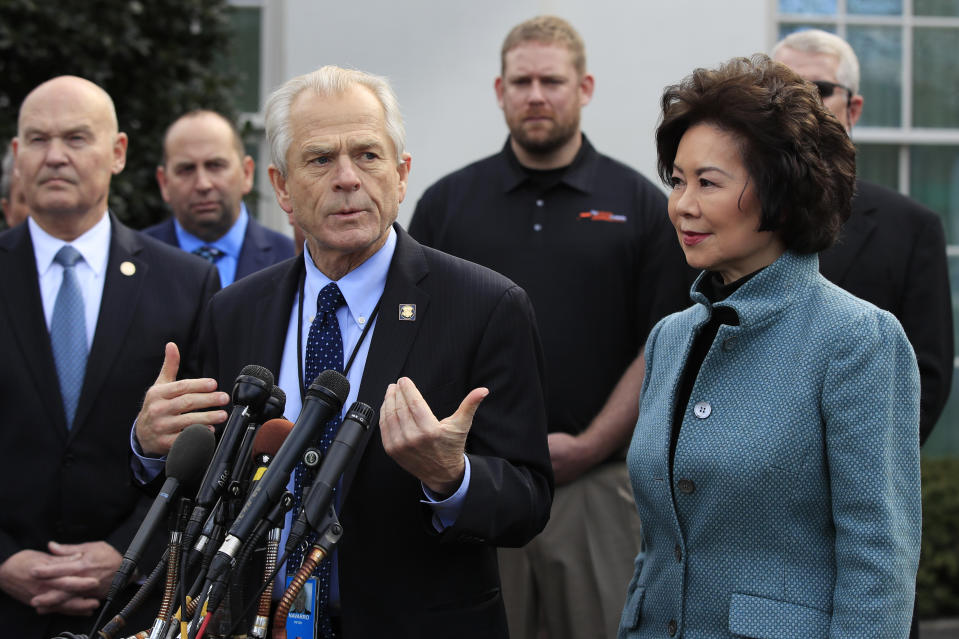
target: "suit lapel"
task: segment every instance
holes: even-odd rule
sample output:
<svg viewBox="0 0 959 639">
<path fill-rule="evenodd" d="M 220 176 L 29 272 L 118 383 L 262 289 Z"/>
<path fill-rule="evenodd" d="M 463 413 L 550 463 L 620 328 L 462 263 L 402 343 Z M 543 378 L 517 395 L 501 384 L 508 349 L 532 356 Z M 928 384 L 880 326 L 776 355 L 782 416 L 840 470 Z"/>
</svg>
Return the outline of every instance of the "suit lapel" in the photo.
<svg viewBox="0 0 959 639">
<path fill-rule="evenodd" d="M 287 261 L 289 268 L 280 270 L 275 278 L 268 279 L 267 288 L 257 297 L 251 331 L 241 342 L 246 341 L 251 343 L 247 364 L 254 363 L 265 367 L 272 371 L 280 371 L 287 330 L 293 306 L 297 301 L 300 280 L 305 270 L 302 256 L 298 256 Z"/>
<path fill-rule="evenodd" d="M 358 400 L 370 404 L 377 413 L 377 419 L 368 432 L 362 444 L 364 448 L 369 438 L 378 427 L 378 413 L 388 384 L 395 382 L 401 375 L 412 345 L 428 311 L 431 296 L 419 287 L 419 283 L 428 275 L 428 268 L 422 248 L 398 226 L 394 225 L 397 236 L 397 244 L 387 278 L 358 395 Z M 357 468 L 360 456 L 355 456 L 344 474 L 343 491 L 344 500 Z M 400 320 L 400 306 L 415 304 L 415 320 Z"/>
<path fill-rule="evenodd" d="M 269 248 L 264 241 L 262 229 L 251 217 L 248 222 L 237 265 L 235 281 L 270 265 L 267 255 Z"/>
<path fill-rule="evenodd" d="M 75 424 L 71 431 L 71 437 L 83 427 L 85 419 L 100 392 L 126 340 L 137 338 L 128 334 L 149 269 L 148 263 L 138 256 L 142 249 L 142 243 L 136 233 L 121 223 L 111 212 L 111 236 L 109 254 L 104 280 L 102 298 L 94 338 L 88 359 L 83 388 L 77 409 Z"/>
<path fill-rule="evenodd" d="M 58 434 L 66 438 L 67 430 L 62 398 L 40 294 L 36 262 L 27 224 L 0 235 L 0 257 L 4 276 L 0 278 L 0 297 L 3 301 L 0 311 L 7 315 L 13 334 L 8 337 L 8 344 L 19 344 L 27 370 L 47 415 L 43 422 L 53 424 Z"/>
<path fill-rule="evenodd" d="M 835 245 L 820 254 L 820 269 L 821 273 L 836 284 L 842 285 L 857 257 L 869 240 L 877 225 L 874 215 L 876 204 L 870 196 L 868 191 L 863 191 L 861 182 L 857 181 L 857 193 L 852 202 L 852 213 L 850 217 L 842 227 L 839 239 Z"/>
<path fill-rule="evenodd" d="M 178 237 L 177 237 L 173 218 L 172 216 L 163 223 L 160 229 L 160 231 L 156 237 L 162 241 L 173 246 L 180 247 Z"/>
</svg>

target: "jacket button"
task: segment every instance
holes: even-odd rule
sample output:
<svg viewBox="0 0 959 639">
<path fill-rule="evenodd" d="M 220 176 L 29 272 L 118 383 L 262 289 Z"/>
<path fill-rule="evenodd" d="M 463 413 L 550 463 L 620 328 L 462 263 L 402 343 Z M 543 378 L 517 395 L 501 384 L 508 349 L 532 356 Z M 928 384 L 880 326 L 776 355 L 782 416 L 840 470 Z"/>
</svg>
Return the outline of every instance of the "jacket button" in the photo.
<svg viewBox="0 0 959 639">
<path fill-rule="evenodd" d="M 682 552 L 681 548 L 679 544 L 676 544 L 674 548 L 674 554 L 677 562 L 681 562 L 682 560 Z"/>
<path fill-rule="evenodd" d="M 695 485 L 693 481 L 688 479 L 680 479 L 678 482 L 678 487 L 680 491 L 684 494 L 692 494 L 695 490 Z"/>
<path fill-rule="evenodd" d="M 696 417 L 702 419 L 708 418 L 711 413 L 711 405 L 705 401 L 701 401 L 696 403 L 693 410 Z"/>
<path fill-rule="evenodd" d="M 725 339 L 722 343 L 722 350 L 727 352 L 732 350 L 736 347 L 737 343 L 737 337 L 730 337 Z"/>
<path fill-rule="evenodd" d="M 670 637 L 675 636 L 677 629 L 677 624 L 675 620 L 670 620 L 667 625 L 667 631 Z"/>
</svg>

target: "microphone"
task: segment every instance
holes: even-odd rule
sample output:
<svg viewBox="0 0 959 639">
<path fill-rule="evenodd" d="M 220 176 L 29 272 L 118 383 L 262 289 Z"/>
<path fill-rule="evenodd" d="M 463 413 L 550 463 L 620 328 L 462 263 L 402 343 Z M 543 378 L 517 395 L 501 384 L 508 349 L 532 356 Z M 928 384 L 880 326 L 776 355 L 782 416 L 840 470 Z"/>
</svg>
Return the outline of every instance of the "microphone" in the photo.
<svg viewBox="0 0 959 639">
<path fill-rule="evenodd" d="M 269 466 L 273 458 L 278 452 L 293 428 L 293 424 L 286 419 L 271 419 L 263 424 L 257 433 L 253 441 L 251 454 L 253 461 L 256 465 L 252 478 L 253 485 L 260 480 Z"/>
<path fill-rule="evenodd" d="M 112 600 L 125 584 L 135 568 L 149 540 L 164 517 L 169 501 L 180 486 L 185 489 L 196 488 L 200 478 L 213 456 L 214 436 L 206 426 L 195 424 L 185 428 L 175 440 L 170 450 L 165 466 L 167 477 L 158 495 L 155 499 L 127 550 L 110 588 L 107 600 Z"/>
<path fill-rule="evenodd" d="M 210 464 L 202 480 L 195 499 L 196 505 L 184 533 L 185 545 L 190 545 L 202 527 L 210 508 L 225 489 L 229 478 L 230 465 L 247 424 L 266 402 L 274 383 L 273 374 L 266 368 L 254 365 L 248 365 L 243 368 L 235 381 L 232 397 L 234 405 Z"/>
<path fill-rule="evenodd" d="M 312 443 L 328 421 L 338 414 L 343 402 L 349 393 L 349 382 L 340 372 L 328 370 L 320 374 L 309 387 L 298 419 L 266 471 L 251 492 L 246 502 L 234 521 L 227 536 L 210 565 L 207 577 L 209 581 L 214 581 L 231 565 L 239 550 L 267 509 L 277 502 L 285 491 L 291 472 L 307 447 Z"/>
<path fill-rule="evenodd" d="M 254 365 L 244 366 L 235 382 L 233 390 L 233 399 L 234 407 L 224 429 L 213 459 L 202 481 L 196 500 L 198 506 L 209 507 L 221 493 L 228 480 L 230 463 L 236 451 L 236 447 L 247 425 L 265 404 L 274 384 L 273 374 L 266 368 Z"/>
<path fill-rule="evenodd" d="M 312 530 L 319 530 L 320 524 L 325 518 L 333 498 L 333 492 L 347 466 L 353 458 L 364 435 L 369 429 L 375 414 L 374 410 L 367 404 L 360 402 L 354 402 L 338 430 L 335 438 L 326 453 L 309 492 L 303 501 L 301 510 L 298 517 L 291 528 L 285 551 L 289 553 L 299 545 L 305 535 Z"/>
<path fill-rule="evenodd" d="M 286 399 L 286 394 L 280 387 L 274 384 L 265 402 L 258 415 L 258 421 L 263 424 L 270 420 L 282 417 L 285 409 Z"/>
<path fill-rule="evenodd" d="M 231 496 L 235 499 L 240 497 L 246 485 L 245 481 L 251 462 L 251 450 L 257 434 L 262 425 L 273 419 L 282 418 L 285 407 L 286 396 L 283 390 L 278 386 L 274 385 L 266 401 L 256 417 L 256 422 L 252 422 L 248 425 L 239 445 L 233 466 L 232 476 L 228 490 Z M 271 455 L 276 453 L 275 449 Z"/>
</svg>

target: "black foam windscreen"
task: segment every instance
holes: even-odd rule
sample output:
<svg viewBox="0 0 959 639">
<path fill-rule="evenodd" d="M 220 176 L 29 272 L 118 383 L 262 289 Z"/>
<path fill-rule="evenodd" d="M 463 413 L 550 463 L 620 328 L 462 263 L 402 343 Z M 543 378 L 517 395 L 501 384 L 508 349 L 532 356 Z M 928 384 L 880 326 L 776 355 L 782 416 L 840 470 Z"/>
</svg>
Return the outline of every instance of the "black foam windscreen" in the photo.
<svg viewBox="0 0 959 639">
<path fill-rule="evenodd" d="M 332 392 L 339 401 L 340 406 L 344 403 L 349 394 L 350 386 L 349 382 L 346 377 L 337 371 L 333 370 L 326 370 L 319 374 L 310 386 L 310 391 L 314 391 L 322 388 Z"/>
<path fill-rule="evenodd" d="M 250 364 L 243 367 L 240 373 L 240 375 L 255 377 L 266 383 L 267 387 L 272 387 L 275 382 L 273 373 L 268 369 L 262 366 Z"/>
<path fill-rule="evenodd" d="M 181 486 L 181 494 L 192 496 L 198 490 L 199 484 L 213 456 L 215 447 L 215 436 L 206 425 L 192 424 L 184 429 L 175 440 L 169 452 L 166 463 L 166 475 L 177 479 Z"/>
</svg>

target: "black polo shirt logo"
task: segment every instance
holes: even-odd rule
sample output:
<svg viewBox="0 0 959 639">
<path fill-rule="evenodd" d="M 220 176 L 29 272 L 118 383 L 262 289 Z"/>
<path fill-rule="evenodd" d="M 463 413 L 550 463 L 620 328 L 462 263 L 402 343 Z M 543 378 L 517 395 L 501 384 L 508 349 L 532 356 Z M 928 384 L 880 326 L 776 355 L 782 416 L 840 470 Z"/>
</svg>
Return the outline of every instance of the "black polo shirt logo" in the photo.
<svg viewBox="0 0 959 639">
<path fill-rule="evenodd" d="M 613 222 L 622 223 L 626 222 L 627 218 L 625 215 L 615 214 L 609 211 L 594 210 L 580 212 L 578 216 L 579 219 L 597 222 Z"/>
</svg>

